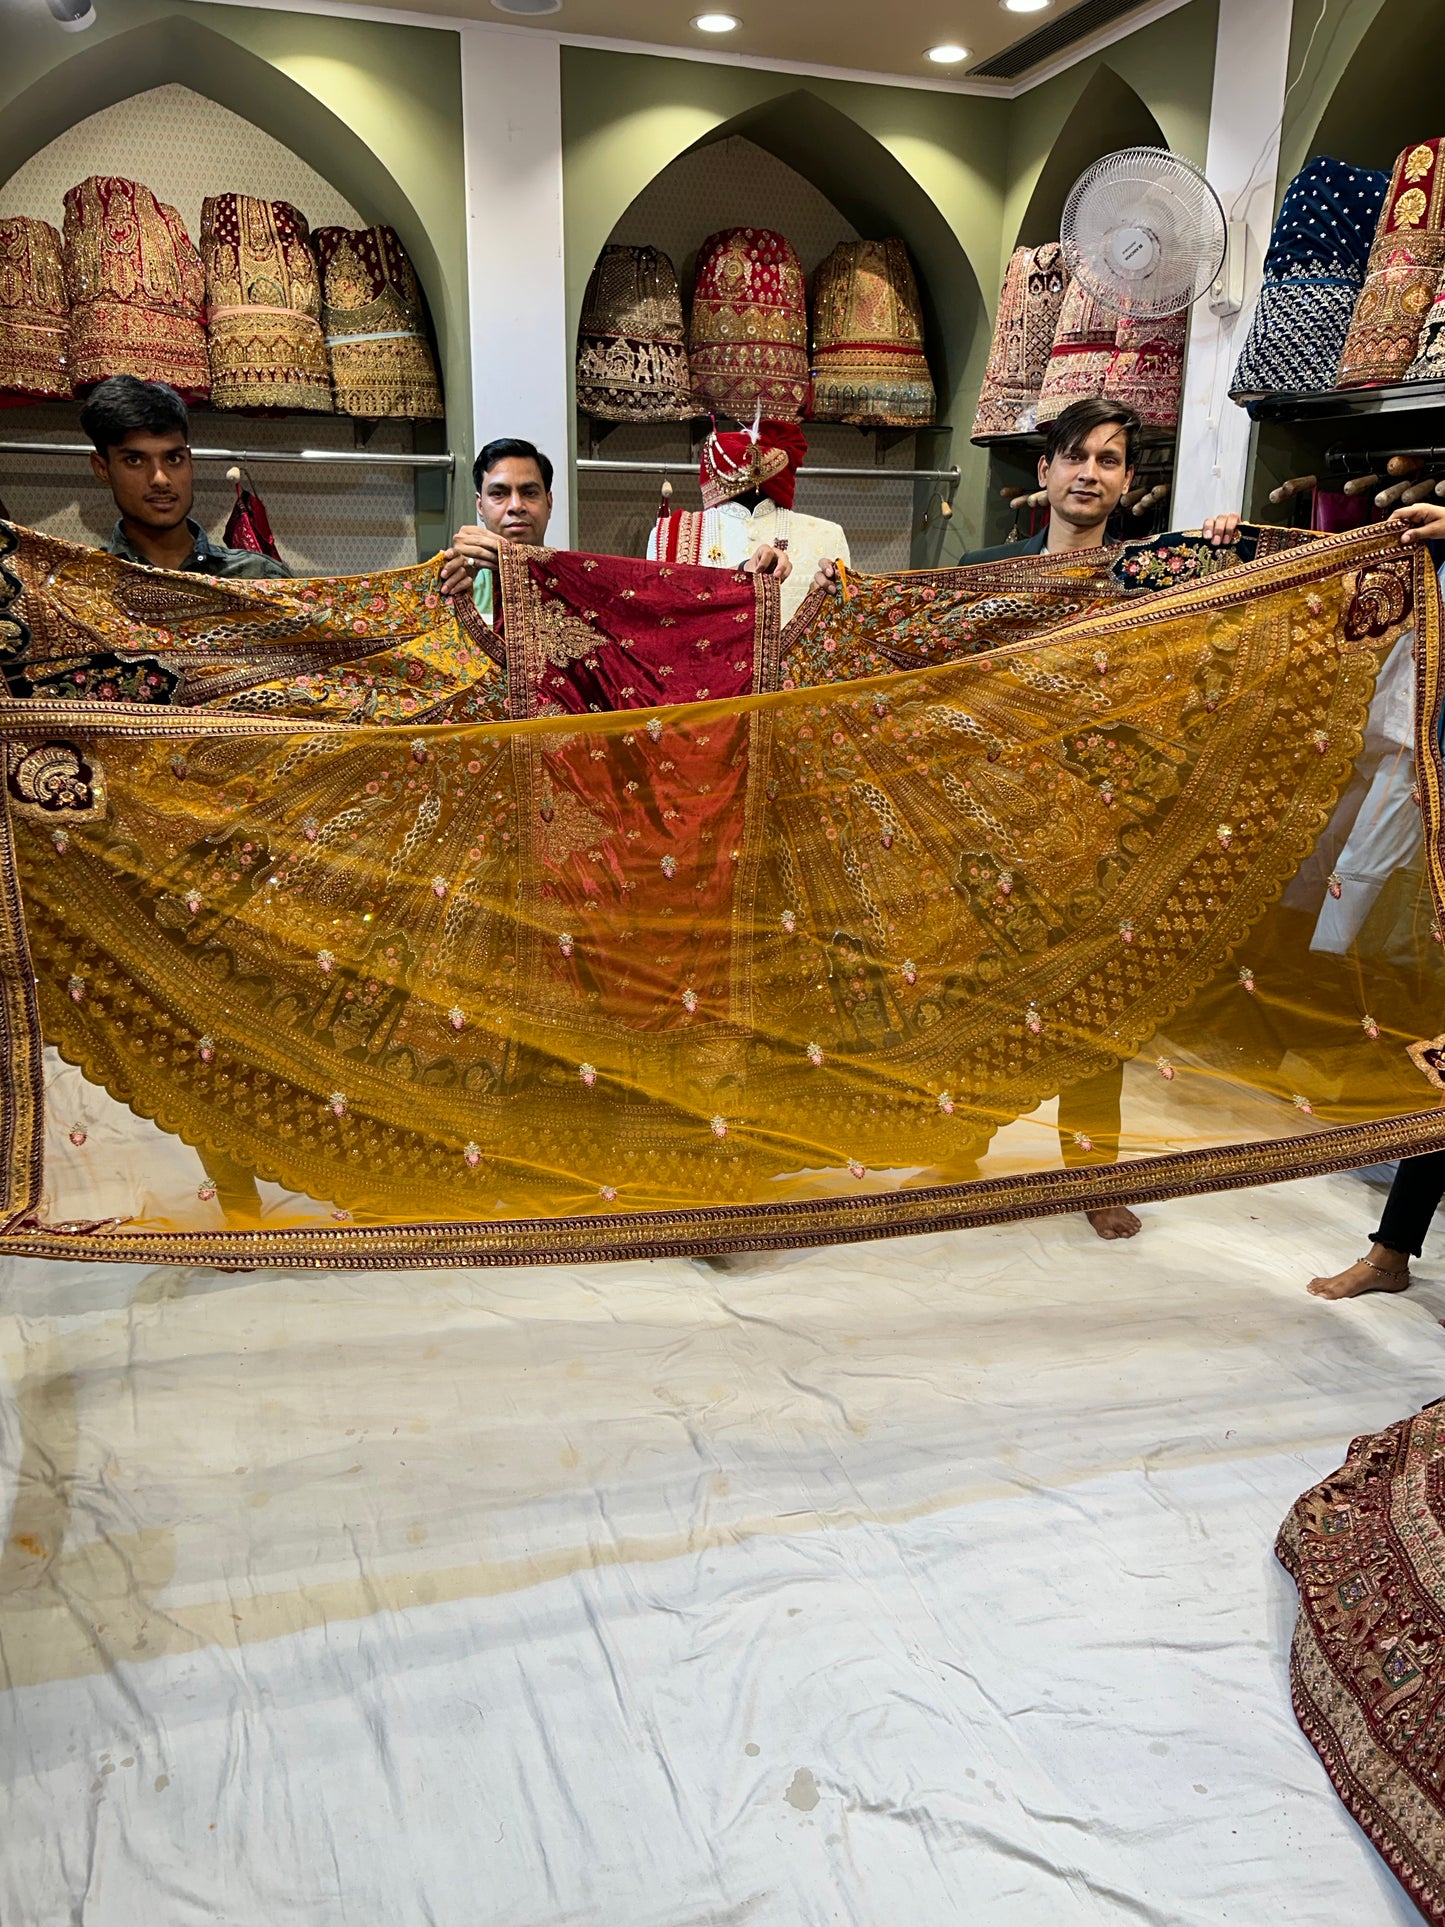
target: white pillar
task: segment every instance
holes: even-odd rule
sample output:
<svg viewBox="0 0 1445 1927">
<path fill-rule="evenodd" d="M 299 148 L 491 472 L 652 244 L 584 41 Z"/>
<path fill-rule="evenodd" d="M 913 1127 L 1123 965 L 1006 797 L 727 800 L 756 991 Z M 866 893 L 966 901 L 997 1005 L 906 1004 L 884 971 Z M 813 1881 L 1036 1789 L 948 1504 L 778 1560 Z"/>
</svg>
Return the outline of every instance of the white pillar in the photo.
<svg viewBox="0 0 1445 1927">
<path fill-rule="evenodd" d="M 562 148 L 559 41 L 549 34 L 469 24 L 461 26 L 460 43 L 475 447 L 504 434 L 533 441 L 556 465 L 551 538 L 564 544 L 569 540 L 569 369 L 563 241 Z M 469 481 L 459 477 L 458 502 L 470 503 Z"/>
<path fill-rule="evenodd" d="M 1175 528 L 1197 527 L 1212 512 L 1243 509 L 1251 426 L 1247 413 L 1228 398 L 1229 383 L 1253 313 L 1275 207 L 1279 132 L 1287 76 L 1292 0 L 1220 0 L 1206 172 L 1230 219 L 1246 222 L 1244 303 L 1238 315 L 1222 319 L 1210 312 L 1207 296 L 1193 306 L 1178 440 L 1175 490 L 1169 520 Z"/>
</svg>

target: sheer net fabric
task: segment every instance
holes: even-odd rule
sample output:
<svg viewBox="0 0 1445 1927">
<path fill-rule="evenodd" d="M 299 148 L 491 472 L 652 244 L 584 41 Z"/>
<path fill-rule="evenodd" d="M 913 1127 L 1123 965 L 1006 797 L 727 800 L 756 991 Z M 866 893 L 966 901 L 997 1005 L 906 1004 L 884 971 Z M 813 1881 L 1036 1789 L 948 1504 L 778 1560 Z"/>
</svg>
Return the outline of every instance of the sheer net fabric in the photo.
<svg viewBox="0 0 1445 1927">
<path fill-rule="evenodd" d="M 1435 1095 L 1405 1051 L 1439 1026 L 1439 608 L 1429 564 L 1376 533 L 1324 541 L 1146 598 L 1125 598 L 943 664 L 792 690 L 536 718 L 436 721 L 402 710 L 417 638 L 358 637 L 352 659 L 306 671 L 323 695 L 370 663 L 376 703 L 256 716 L 211 700 L 146 704 L 14 694 L 5 704 L 9 842 L 4 854 L 9 1248 L 321 1263 L 514 1261 L 872 1236 L 1356 1164 L 1442 1138 Z M 503 577 L 506 671 L 561 634 L 567 663 L 646 642 L 660 662 L 685 612 L 688 650 L 705 640 L 692 571 L 515 552 Z M 337 649 L 359 603 L 413 599 L 416 637 L 471 645 L 447 606 L 428 610 L 417 571 L 407 584 L 231 584 L 203 621 L 207 647 L 260 658 L 298 646 L 266 628 L 310 594 L 328 610 L 308 620 Z M 1366 896 L 1341 935 L 1336 865 L 1384 764 L 1419 782 L 1419 835 L 1348 877 Z M 41 540 L 22 533 L 8 562 L 11 677 L 45 634 L 75 621 Z M 1413 624 L 1422 642 L 1414 720 L 1392 746 L 1371 723 L 1379 672 Z M 173 579 L 128 570 L 92 627 L 116 655 L 185 626 L 113 613 Z M 1052 1101 L 1063 1093 L 1075 1150 L 1120 1147 L 1118 1162 L 1064 1171 Z M 654 584 L 647 621 L 623 630 L 639 570 Z M 762 664 L 777 615 L 765 609 L 748 632 Z"/>
</svg>

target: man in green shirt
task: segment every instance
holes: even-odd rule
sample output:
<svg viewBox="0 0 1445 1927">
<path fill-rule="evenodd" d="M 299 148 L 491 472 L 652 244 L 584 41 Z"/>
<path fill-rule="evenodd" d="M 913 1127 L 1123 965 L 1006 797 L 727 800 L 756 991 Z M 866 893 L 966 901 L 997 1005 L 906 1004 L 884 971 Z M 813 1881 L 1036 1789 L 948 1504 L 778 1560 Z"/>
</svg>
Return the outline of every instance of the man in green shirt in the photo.
<svg viewBox="0 0 1445 1927">
<path fill-rule="evenodd" d="M 194 479 L 187 408 L 177 392 L 164 383 L 144 381 L 128 374 L 109 377 L 92 391 L 80 413 L 80 425 L 95 447 L 90 463 L 97 478 L 109 484 L 119 516 L 105 549 L 124 559 L 162 569 L 194 572 L 214 577 L 287 578 L 291 572 L 268 555 L 215 543 L 192 517 Z"/>
<path fill-rule="evenodd" d="M 96 450 L 90 459 L 95 476 L 109 485 L 119 514 L 106 551 L 134 563 L 216 577 L 289 578 L 290 572 L 272 557 L 215 543 L 191 516 L 194 480 L 187 408 L 178 393 L 166 384 L 120 375 L 107 378 L 93 390 L 81 411 L 80 424 Z M 254 1171 L 218 1149 L 206 1148 L 201 1157 L 227 1219 L 259 1220 L 262 1208 Z"/>
</svg>

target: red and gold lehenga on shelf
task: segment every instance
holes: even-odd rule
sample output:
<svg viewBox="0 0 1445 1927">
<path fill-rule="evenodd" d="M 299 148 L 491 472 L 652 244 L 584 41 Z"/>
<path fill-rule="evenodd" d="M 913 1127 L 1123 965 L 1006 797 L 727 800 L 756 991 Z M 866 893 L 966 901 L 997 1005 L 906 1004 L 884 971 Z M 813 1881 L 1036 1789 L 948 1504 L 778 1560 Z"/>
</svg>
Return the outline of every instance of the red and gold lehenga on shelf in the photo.
<svg viewBox="0 0 1445 1927">
<path fill-rule="evenodd" d="M 504 550 L 499 633 L 437 592 L 435 564 L 345 581 L 218 582 L 168 575 L 5 526 L 0 640 L 7 781 L 1 843 L 5 1250 L 22 1253 L 317 1264 L 500 1263 L 839 1241 L 1173 1194 L 1357 1164 L 1442 1142 L 1436 1096 L 1406 1051 L 1440 1027 L 1440 601 L 1428 559 L 1378 532 L 1220 556 L 1178 537 L 1140 551 L 866 578 L 813 594 L 783 631 L 770 578 L 546 550 Z M 1334 867 L 1368 792 L 1376 681 L 1419 637 L 1414 742 L 1420 833 L 1336 943 L 1320 936 L 1343 887 Z M 1053 1101 L 1114 1071 L 1120 1116 L 1075 1119 L 1079 1144 L 1122 1133 L 1112 1162 L 1062 1170 Z"/>
</svg>

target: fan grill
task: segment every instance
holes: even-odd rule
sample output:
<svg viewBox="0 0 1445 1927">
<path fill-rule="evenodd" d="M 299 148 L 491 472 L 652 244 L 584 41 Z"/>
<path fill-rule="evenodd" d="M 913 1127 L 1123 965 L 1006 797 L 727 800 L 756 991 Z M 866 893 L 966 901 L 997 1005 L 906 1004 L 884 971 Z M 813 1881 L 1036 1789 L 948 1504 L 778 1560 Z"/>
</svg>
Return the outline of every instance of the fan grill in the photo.
<svg viewBox="0 0 1445 1927">
<path fill-rule="evenodd" d="M 1223 262 L 1226 238 L 1224 213 L 1218 197 L 1200 169 L 1164 148 L 1138 147 L 1106 156 L 1080 178 L 1070 193 L 1063 215 L 1061 243 L 1071 273 L 1091 296 L 1107 308 L 1132 319 L 1161 319 L 1181 313 L 1213 283 Z"/>
</svg>

